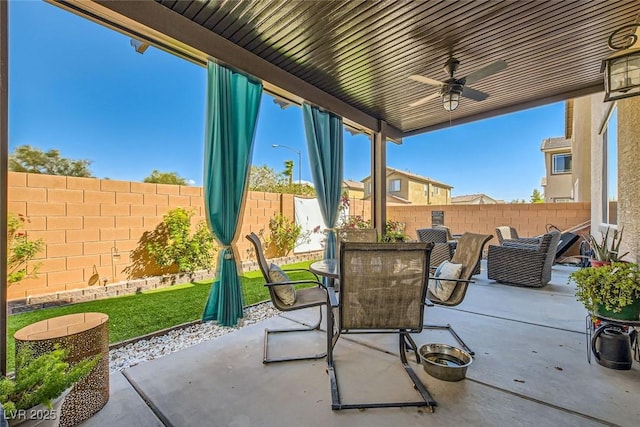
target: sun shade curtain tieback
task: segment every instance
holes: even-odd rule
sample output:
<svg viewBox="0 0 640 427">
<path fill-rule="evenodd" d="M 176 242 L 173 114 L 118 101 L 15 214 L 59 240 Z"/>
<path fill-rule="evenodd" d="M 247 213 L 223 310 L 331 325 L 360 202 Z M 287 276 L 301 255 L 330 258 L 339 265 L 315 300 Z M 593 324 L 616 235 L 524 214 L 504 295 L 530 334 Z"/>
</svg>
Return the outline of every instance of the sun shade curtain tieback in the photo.
<svg viewBox="0 0 640 427">
<path fill-rule="evenodd" d="M 241 288 L 233 253 L 234 238 L 241 217 L 243 204 L 248 178 L 258 114 L 262 92 L 262 84 L 244 75 L 212 62 L 208 62 L 207 104 L 204 167 L 204 197 L 206 214 L 209 225 L 221 247 L 218 264 L 218 279 L 212 286 L 203 316 L 204 321 L 216 320 L 221 326 L 235 326 L 238 320 L 243 317 L 243 305 Z"/>
<path fill-rule="evenodd" d="M 342 118 L 331 113 L 305 103 L 303 107 L 303 112 L 308 152 L 312 174 L 320 209 L 327 231 L 327 235 L 324 255 L 325 259 L 332 259 L 336 257 L 336 239 L 334 229 L 338 215 L 338 210 L 341 198 L 341 186 L 343 174 L 343 125 Z"/>
</svg>

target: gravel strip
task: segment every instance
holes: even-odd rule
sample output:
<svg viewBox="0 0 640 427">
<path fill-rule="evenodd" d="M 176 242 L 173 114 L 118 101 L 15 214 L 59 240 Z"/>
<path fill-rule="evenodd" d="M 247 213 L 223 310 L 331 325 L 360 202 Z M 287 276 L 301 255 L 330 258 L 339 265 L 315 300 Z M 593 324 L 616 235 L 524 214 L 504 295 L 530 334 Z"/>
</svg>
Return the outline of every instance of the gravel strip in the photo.
<svg viewBox="0 0 640 427">
<path fill-rule="evenodd" d="M 272 307 L 272 303 L 268 302 L 245 308 L 245 316 L 236 327 L 222 327 L 210 321 L 171 331 L 166 334 L 148 339 L 144 339 L 110 351 L 110 371 L 119 371 L 146 361 L 153 360 L 166 355 L 238 330 L 244 326 L 250 325 L 277 315 L 279 311 Z"/>
</svg>

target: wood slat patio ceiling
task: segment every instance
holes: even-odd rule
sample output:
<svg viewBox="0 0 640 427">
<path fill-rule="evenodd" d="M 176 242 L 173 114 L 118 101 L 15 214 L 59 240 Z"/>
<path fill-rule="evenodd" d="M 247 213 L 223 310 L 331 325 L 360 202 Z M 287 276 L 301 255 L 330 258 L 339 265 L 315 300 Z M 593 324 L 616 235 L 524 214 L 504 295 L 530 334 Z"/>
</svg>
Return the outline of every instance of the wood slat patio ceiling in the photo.
<svg viewBox="0 0 640 427">
<path fill-rule="evenodd" d="M 231 1 L 226 0 L 198 1 L 154 0 L 158 4 L 221 37 L 374 118 L 383 120 L 406 136 L 504 113 L 596 92 L 603 91 L 603 76 L 600 72 L 601 61 L 608 56 L 607 39 L 616 28 L 636 21 L 640 12 L 640 2 L 636 0 L 513 0 L 405 1 L 314 1 L 280 0 Z M 461 62 L 457 77 L 462 77 L 483 66 L 500 59 L 508 63 L 508 69 L 470 85 L 475 89 L 488 93 L 490 98 L 480 102 L 463 98 L 458 109 L 451 113 L 444 111 L 440 97 L 418 107 L 408 107 L 411 103 L 434 92 L 437 88 L 409 80 L 409 75 L 418 74 L 441 80 L 448 78 L 442 66 L 451 54 Z M 110 2 L 96 1 L 109 7 Z M 303 99 L 306 93 L 295 93 Z"/>
<path fill-rule="evenodd" d="M 161 4 L 370 115 L 382 119 L 408 135 L 454 123 L 495 112 L 506 112 L 571 96 L 603 91 L 603 77 L 600 71 L 601 60 L 608 56 L 607 37 L 619 26 L 635 21 L 640 9 L 638 1 L 480 1 L 373 2 L 369 1 L 255 1 L 251 2 L 217 1 L 212 2 L 157 0 Z M 495 60 L 502 59 L 508 63 L 508 68 L 471 86 L 491 95 L 486 101 L 478 102 L 463 98 L 459 108 L 449 115 L 438 98 L 424 105 L 412 108 L 407 105 L 437 90 L 432 87 L 409 80 L 408 75 L 419 74 L 442 80 L 448 78 L 442 67 L 451 52 L 461 63 L 457 76 L 461 77 Z"/>
</svg>

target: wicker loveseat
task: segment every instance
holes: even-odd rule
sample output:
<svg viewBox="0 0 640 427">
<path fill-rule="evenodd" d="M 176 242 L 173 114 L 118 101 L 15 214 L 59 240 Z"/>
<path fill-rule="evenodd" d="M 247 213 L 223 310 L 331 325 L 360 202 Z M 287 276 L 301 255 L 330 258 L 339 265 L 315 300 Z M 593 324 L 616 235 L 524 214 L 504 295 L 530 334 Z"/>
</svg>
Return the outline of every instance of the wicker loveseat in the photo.
<svg viewBox="0 0 640 427">
<path fill-rule="evenodd" d="M 560 233 L 556 230 L 540 236 L 538 243 L 525 243 L 518 241 L 505 241 L 499 246 L 489 246 L 487 260 L 488 278 L 501 283 L 531 287 L 541 287 L 547 285 L 551 278 L 551 269 L 555 259 L 555 254 L 560 238 Z"/>
</svg>

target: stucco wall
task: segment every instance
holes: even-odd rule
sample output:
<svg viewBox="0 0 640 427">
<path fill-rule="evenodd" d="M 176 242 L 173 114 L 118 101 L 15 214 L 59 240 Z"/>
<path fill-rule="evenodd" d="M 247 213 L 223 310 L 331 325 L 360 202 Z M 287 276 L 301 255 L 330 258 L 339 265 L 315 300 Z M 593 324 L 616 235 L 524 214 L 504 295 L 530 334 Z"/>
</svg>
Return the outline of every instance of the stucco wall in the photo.
<svg viewBox="0 0 640 427">
<path fill-rule="evenodd" d="M 571 154 L 571 150 L 554 150 L 556 151 L 544 152 L 544 156 L 546 176 L 545 175 L 546 185 L 543 190 L 544 194 L 545 202 L 550 203 L 554 203 L 555 199 L 562 198 L 567 199 L 571 198 L 572 186 L 573 186 L 572 173 L 553 174 L 553 156 L 559 154 Z"/>
<path fill-rule="evenodd" d="M 424 189 L 425 185 L 426 184 L 422 183 L 406 180 L 408 179 L 403 179 L 403 185 L 407 185 L 408 189 L 408 199 L 414 204 L 425 205 L 429 204 L 429 198 Z"/>
<path fill-rule="evenodd" d="M 640 164 L 640 97 L 633 97 L 618 101 L 618 194 L 619 198 L 618 209 L 618 220 L 620 225 L 624 226 L 624 236 L 622 246 L 622 251 L 629 251 L 632 259 L 640 263 L 640 174 L 637 169 Z"/>
<path fill-rule="evenodd" d="M 574 120 L 572 124 L 572 144 L 571 150 L 572 154 L 572 180 L 571 185 L 573 192 L 573 198 L 575 202 L 587 202 L 592 201 L 591 186 L 592 186 L 591 175 L 591 161 L 592 155 L 591 140 L 600 136 L 591 129 L 592 121 L 591 117 L 592 103 L 596 105 L 597 110 L 596 114 L 601 114 L 602 107 L 597 105 L 602 103 L 603 93 L 590 96 L 576 99 L 573 103 L 574 107 L 573 118 L 579 117 L 579 120 Z M 600 122 L 602 118 L 595 118 Z"/>
</svg>

